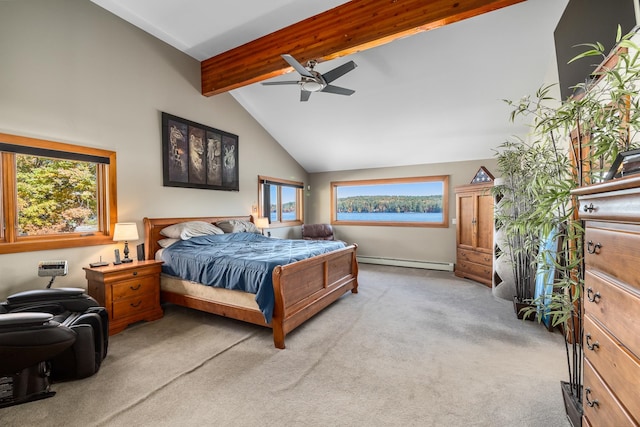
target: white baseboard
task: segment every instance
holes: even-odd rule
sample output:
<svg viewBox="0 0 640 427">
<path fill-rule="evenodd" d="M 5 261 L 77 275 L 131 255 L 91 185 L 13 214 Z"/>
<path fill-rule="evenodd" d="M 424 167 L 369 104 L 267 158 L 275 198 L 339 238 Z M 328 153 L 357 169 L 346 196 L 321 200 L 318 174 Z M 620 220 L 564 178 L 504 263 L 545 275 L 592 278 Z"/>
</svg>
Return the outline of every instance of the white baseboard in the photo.
<svg viewBox="0 0 640 427">
<path fill-rule="evenodd" d="M 447 271 L 454 271 L 454 263 L 439 262 L 435 262 L 412 260 L 392 259 L 379 257 L 357 256 L 357 261 L 360 263 L 397 266 L 417 268 Z"/>
</svg>

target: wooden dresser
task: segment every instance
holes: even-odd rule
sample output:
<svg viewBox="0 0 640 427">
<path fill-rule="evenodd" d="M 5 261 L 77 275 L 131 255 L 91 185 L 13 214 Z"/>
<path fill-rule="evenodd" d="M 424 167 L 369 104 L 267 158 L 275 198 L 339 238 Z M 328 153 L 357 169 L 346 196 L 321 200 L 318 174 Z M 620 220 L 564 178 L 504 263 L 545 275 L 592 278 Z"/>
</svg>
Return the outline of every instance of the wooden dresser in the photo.
<svg viewBox="0 0 640 427">
<path fill-rule="evenodd" d="M 584 187 L 574 191 L 579 197 L 580 216 L 585 222 L 584 336 L 583 424 L 587 426 L 629 426 L 640 425 L 640 175 Z"/>
<path fill-rule="evenodd" d="M 493 237 L 494 223 L 493 218 L 494 200 L 491 190 L 493 183 L 487 184 L 473 184 L 456 187 L 456 241 L 457 245 L 455 275 L 477 281 L 491 287 L 493 276 Z"/>
<path fill-rule="evenodd" d="M 88 293 L 107 309 L 109 316 L 109 334 L 113 335 L 125 329 L 128 325 L 141 320 L 152 321 L 162 317 L 163 313 L 160 303 L 160 277 L 162 261 L 148 260 L 94 268 L 84 267 L 88 284 Z"/>
</svg>

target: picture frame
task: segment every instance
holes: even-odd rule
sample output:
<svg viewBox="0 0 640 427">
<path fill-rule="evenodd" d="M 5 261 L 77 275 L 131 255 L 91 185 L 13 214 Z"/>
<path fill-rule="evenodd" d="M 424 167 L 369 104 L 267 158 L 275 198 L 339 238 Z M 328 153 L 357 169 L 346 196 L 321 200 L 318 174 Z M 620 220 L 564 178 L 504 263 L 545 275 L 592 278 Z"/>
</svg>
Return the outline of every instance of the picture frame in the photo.
<svg viewBox="0 0 640 427">
<path fill-rule="evenodd" d="M 628 150 L 630 151 L 621 152 L 617 155 L 608 173 L 604 178 L 604 181 L 640 173 L 640 149 Z"/>
<path fill-rule="evenodd" d="M 239 139 L 237 135 L 185 119 L 162 111 L 163 186 L 230 191 L 239 191 Z"/>
</svg>

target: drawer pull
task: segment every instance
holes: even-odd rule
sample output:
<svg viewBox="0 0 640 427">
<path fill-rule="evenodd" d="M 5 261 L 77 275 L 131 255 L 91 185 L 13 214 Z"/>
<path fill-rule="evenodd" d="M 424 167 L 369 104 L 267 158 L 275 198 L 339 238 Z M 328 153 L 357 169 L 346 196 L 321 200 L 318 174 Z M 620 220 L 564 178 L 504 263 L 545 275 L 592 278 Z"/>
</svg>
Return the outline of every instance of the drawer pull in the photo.
<svg viewBox="0 0 640 427">
<path fill-rule="evenodd" d="M 594 203 L 590 203 L 587 207 L 587 205 L 583 206 L 583 211 L 586 212 L 592 212 L 595 208 L 593 204 Z"/>
<path fill-rule="evenodd" d="M 135 270 L 132 274 L 133 276 L 137 276 L 138 272 L 136 271 Z"/>
<path fill-rule="evenodd" d="M 587 252 L 590 254 L 598 254 L 600 248 L 601 250 L 602 246 L 599 242 L 594 245 L 593 241 L 590 240 L 587 244 Z"/>
<path fill-rule="evenodd" d="M 136 287 L 130 286 L 130 290 L 135 291 L 139 290 L 141 287 L 141 283 L 139 283 Z"/>
<path fill-rule="evenodd" d="M 142 302 L 141 300 L 139 301 L 138 302 L 134 304 L 135 303 L 130 303 L 130 306 L 134 308 L 136 308 L 140 306 Z"/>
<path fill-rule="evenodd" d="M 599 344 L 597 341 L 593 343 L 590 342 L 592 337 L 591 336 L 591 335 L 587 333 L 585 336 L 586 340 L 586 343 L 589 350 L 594 351 L 598 348 L 599 348 Z"/>
<path fill-rule="evenodd" d="M 587 290 L 587 295 L 588 301 L 594 303 L 598 303 L 599 300 L 601 296 L 599 292 L 595 292 L 595 294 L 593 290 L 590 286 Z"/>
<path fill-rule="evenodd" d="M 585 390 L 585 399 L 589 407 L 595 407 L 599 406 L 598 400 L 596 399 L 592 400 L 591 401 L 589 397 L 591 393 L 591 390 L 588 386 Z"/>
</svg>

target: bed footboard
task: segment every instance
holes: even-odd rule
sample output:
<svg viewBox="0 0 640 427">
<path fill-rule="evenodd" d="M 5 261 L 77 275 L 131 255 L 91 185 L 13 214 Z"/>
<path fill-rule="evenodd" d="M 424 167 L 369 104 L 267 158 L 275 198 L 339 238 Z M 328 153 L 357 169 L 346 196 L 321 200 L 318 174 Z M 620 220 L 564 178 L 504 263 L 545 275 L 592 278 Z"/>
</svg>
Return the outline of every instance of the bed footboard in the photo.
<svg viewBox="0 0 640 427">
<path fill-rule="evenodd" d="M 285 338 L 287 334 L 339 298 L 349 290 L 353 293 L 357 293 L 358 284 L 357 280 L 358 268 L 356 257 L 357 245 L 353 244 L 345 248 L 308 259 L 283 266 L 277 266 L 273 273 L 273 282 L 275 298 L 275 305 L 272 323 L 274 346 L 281 349 L 285 349 Z"/>
</svg>

